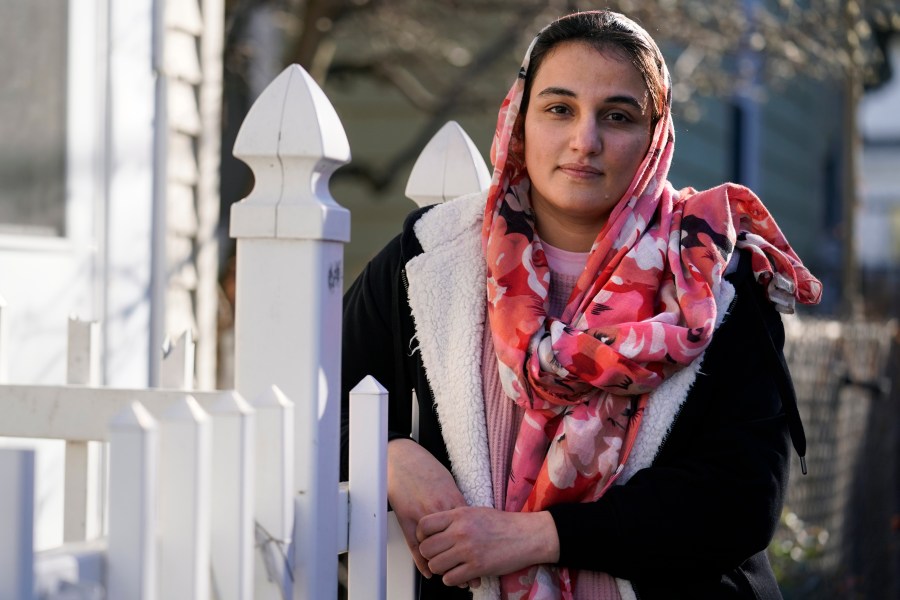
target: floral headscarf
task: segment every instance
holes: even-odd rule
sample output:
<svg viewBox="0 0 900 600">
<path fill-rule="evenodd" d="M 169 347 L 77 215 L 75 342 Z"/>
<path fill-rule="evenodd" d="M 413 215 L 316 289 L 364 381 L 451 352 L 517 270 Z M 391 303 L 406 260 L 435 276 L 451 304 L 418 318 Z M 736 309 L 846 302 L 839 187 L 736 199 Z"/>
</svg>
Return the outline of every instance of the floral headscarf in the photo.
<svg viewBox="0 0 900 600">
<path fill-rule="evenodd" d="M 776 293 L 806 303 L 817 303 L 822 286 L 805 268 L 759 199 L 749 189 L 730 183 L 701 193 L 689 188 L 677 192 L 667 180 L 674 147 L 670 78 L 660 55 L 665 107 L 655 126 L 649 148 L 630 185 L 594 241 L 587 263 L 559 319 L 548 317 L 549 269 L 529 201 L 530 185 L 521 141 L 515 132 L 533 41 L 518 76 L 502 105 L 491 153 L 494 171 L 486 203 L 482 238 L 487 267 L 488 315 L 504 391 L 525 413 L 516 441 L 509 478 L 505 511 L 538 511 L 558 503 L 596 501 L 612 483 L 628 458 L 650 392 L 668 377 L 701 356 L 713 338 L 718 309 L 715 299 L 735 247 L 748 250 L 756 280 Z M 539 565 L 500 578 L 504 598 L 573 598 L 573 576 L 568 569 Z M 649 35 L 632 22 L 634 29 L 659 53 Z"/>
</svg>

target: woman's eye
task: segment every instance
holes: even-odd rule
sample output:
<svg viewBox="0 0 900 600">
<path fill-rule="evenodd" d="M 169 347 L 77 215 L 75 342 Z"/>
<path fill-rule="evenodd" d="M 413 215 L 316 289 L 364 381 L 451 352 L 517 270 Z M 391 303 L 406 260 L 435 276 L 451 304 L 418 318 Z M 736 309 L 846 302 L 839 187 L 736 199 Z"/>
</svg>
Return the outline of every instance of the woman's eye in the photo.
<svg viewBox="0 0 900 600">
<path fill-rule="evenodd" d="M 624 122 L 629 120 L 627 115 L 623 113 L 615 112 L 608 114 L 606 118 L 613 121 Z"/>
<path fill-rule="evenodd" d="M 562 115 L 570 113 L 568 107 L 561 105 L 555 105 L 548 108 L 548 112 L 553 114 Z"/>
</svg>

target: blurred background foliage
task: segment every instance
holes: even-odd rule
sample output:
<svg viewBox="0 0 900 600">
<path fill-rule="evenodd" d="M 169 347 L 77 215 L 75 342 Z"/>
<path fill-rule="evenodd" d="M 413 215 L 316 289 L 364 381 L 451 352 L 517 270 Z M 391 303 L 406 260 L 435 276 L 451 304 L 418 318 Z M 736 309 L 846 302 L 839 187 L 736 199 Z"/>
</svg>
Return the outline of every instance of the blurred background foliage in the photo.
<svg viewBox="0 0 900 600">
<path fill-rule="evenodd" d="M 841 243 L 853 230 L 858 155 L 855 108 L 864 89 L 880 85 L 892 75 L 884 54 L 888 37 L 900 28 L 900 0 L 611 0 L 605 3 L 572 0 L 229 0 L 226 4 L 225 84 L 222 167 L 223 231 L 227 231 L 228 206 L 245 196 L 252 183 L 249 169 L 230 155 L 234 137 L 252 101 L 286 64 L 298 63 L 308 70 L 328 94 L 347 130 L 354 159 L 333 176 L 332 193 L 353 212 L 353 232 L 346 252 L 347 280 L 394 234 L 413 205 L 404 199 L 403 186 L 418 152 L 447 120 L 458 120 L 485 156 L 490 146 L 497 109 L 515 75 L 527 45 L 541 27 L 561 15 L 579 9 L 612 8 L 633 17 L 655 37 L 666 56 L 673 79 L 674 110 L 680 143 L 671 178 L 677 186 L 709 187 L 727 179 L 752 186 L 766 200 L 801 255 L 826 282 L 826 298 L 820 310 L 852 312 L 856 287 L 846 283 L 857 276 L 852 245 Z M 789 98 L 764 127 L 781 131 L 788 141 L 766 149 L 748 174 L 726 163 L 744 160 L 736 148 L 744 130 L 729 123 L 740 103 L 772 106 L 781 93 Z M 753 174 L 778 162 L 789 186 L 771 176 L 768 190 Z M 808 154 L 806 179 L 790 175 L 785 157 Z M 818 223 L 821 231 L 807 230 L 810 219 Z M 791 121 L 804 120 L 800 127 L 788 132 Z M 823 238 L 819 247 L 809 250 L 815 238 Z M 805 186 L 805 199 L 797 194 Z"/>
<path fill-rule="evenodd" d="M 254 69 L 259 69 L 259 38 L 253 34 L 254 23 L 264 14 L 271 18 L 278 39 L 270 39 L 278 66 L 297 63 L 305 67 L 323 87 L 350 87 L 356 79 L 389 87 L 406 101 L 410 112 L 422 117 L 419 132 L 401 149 L 377 162 L 357 161 L 342 174 L 363 178 L 376 192 L 389 186 L 448 117 L 494 112 L 513 78 L 527 43 L 542 26 L 560 15 L 576 10 L 608 8 L 627 14 L 645 27 L 665 50 L 674 82 L 674 98 L 681 116 L 694 121 L 702 116 L 694 99 L 699 95 L 730 96 L 753 85 L 752 93 L 763 93 L 766 88 L 777 90 L 800 75 L 823 79 L 848 80 L 858 87 L 877 85 L 890 76 L 884 52 L 887 34 L 900 28 L 900 0 L 655 0 L 614 0 L 604 3 L 573 0 L 232 0 L 226 2 L 227 20 L 226 66 L 227 84 L 232 87 L 232 118 L 241 114 L 241 87 L 254 96 Z M 749 50 L 754 58 L 752 74 L 740 57 Z"/>
</svg>

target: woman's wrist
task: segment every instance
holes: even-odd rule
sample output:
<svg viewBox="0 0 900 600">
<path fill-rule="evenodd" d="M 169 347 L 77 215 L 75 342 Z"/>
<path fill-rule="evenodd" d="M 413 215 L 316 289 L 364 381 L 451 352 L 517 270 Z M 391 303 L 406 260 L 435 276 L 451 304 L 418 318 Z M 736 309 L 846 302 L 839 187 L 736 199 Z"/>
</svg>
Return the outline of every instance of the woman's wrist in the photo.
<svg viewBox="0 0 900 600">
<path fill-rule="evenodd" d="M 556 564 L 559 559 L 559 539 L 554 519 L 547 510 L 534 513 L 522 513 L 530 516 L 531 524 L 529 537 L 533 544 L 533 564 Z"/>
</svg>

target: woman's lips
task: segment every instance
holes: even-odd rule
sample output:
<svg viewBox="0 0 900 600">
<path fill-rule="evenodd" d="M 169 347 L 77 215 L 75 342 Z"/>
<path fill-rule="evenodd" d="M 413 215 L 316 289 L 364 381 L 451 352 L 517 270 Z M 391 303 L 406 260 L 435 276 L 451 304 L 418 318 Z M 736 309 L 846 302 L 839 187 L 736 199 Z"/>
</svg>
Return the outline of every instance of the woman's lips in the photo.
<svg viewBox="0 0 900 600">
<path fill-rule="evenodd" d="M 559 165 L 559 169 L 561 170 L 570 176 L 580 178 L 587 178 L 602 175 L 602 171 L 590 165 L 573 163 Z"/>
</svg>

